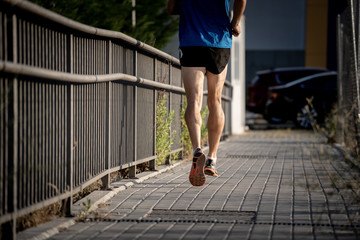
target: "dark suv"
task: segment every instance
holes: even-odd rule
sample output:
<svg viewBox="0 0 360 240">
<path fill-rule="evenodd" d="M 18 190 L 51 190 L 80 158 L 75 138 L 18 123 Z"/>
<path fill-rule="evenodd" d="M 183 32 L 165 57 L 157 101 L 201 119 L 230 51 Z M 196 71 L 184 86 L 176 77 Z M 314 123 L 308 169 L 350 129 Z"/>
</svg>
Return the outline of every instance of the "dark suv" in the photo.
<svg viewBox="0 0 360 240">
<path fill-rule="evenodd" d="M 288 120 L 293 120 L 298 127 L 307 128 L 311 128 L 315 121 L 319 124 L 323 124 L 325 121 L 325 117 L 330 113 L 332 108 L 337 101 L 337 72 L 327 72 L 325 73 L 315 74 L 289 83 L 284 85 L 269 88 L 269 97 L 266 104 L 264 117 L 268 122 L 275 123 L 280 123 L 285 122 Z"/>
<path fill-rule="evenodd" d="M 282 85 L 307 76 L 328 71 L 327 69 L 319 68 L 291 67 L 287 68 L 276 68 L 271 70 L 257 71 L 256 76 L 248 87 L 246 109 L 252 112 L 264 114 L 266 101 L 267 101 L 268 89 L 269 87 L 274 86 Z"/>
</svg>

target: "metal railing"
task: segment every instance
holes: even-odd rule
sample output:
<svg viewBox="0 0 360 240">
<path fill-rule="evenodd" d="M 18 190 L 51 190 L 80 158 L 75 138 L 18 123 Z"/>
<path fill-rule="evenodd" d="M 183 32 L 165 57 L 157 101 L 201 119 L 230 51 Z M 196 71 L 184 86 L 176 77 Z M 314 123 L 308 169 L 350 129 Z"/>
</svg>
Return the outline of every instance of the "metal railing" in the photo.
<svg viewBox="0 0 360 240">
<path fill-rule="evenodd" d="M 156 100 L 159 91 L 166 92 L 169 109 L 175 111 L 175 119 L 171 127 L 177 131 L 171 152 L 178 152 L 182 150 L 180 139 L 181 128 L 180 115 L 184 92 L 181 81 L 181 72 L 178 59 L 121 33 L 91 27 L 71 20 L 23 0 L 1 0 L 0 5 L 0 203 L 0 221 L 2 235 L 15 236 L 16 218 L 60 201 L 64 201 L 67 213 L 71 212 L 72 196 L 91 184 L 101 179 L 104 186 L 108 186 L 110 181 L 110 173 L 129 167 L 130 178 L 136 175 L 136 165 L 145 162 L 150 162 L 150 168 L 155 169 L 156 154 L 155 149 Z M 230 126 L 231 85 L 227 82 L 224 88 L 223 104 L 226 120 L 223 136 L 229 135 L 231 131 Z"/>
<path fill-rule="evenodd" d="M 359 33 L 360 23 L 360 0 L 347 0 L 348 6 L 342 14 L 338 16 L 338 25 L 337 29 L 338 37 L 338 90 L 339 101 L 338 99 L 340 121 L 339 122 L 339 140 L 347 146 L 354 154 L 360 154 L 360 75 L 359 77 L 360 69 L 360 37 Z"/>
</svg>

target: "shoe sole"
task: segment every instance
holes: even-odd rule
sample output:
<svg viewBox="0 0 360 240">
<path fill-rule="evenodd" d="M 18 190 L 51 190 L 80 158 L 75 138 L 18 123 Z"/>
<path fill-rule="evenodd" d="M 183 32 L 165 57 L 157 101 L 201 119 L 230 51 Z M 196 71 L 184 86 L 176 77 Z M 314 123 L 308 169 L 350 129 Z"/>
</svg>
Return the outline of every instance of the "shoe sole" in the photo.
<svg viewBox="0 0 360 240">
<path fill-rule="evenodd" d="M 194 155 L 200 154 L 198 156 L 194 156 L 192 165 L 191 170 L 189 175 L 189 179 L 190 183 L 194 186 L 202 186 L 205 184 L 206 180 L 206 178 L 204 172 L 205 158 L 206 160 L 205 154 L 201 152 L 199 152 Z"/>
<path fill-rule="evenodd" d="M 207 175 L 211 176 L 218 177 L 218 174 L 215 172 L 217 171 L 211 168 L 205 168 L 204 170 L 204 174 Z"/>
</svg>

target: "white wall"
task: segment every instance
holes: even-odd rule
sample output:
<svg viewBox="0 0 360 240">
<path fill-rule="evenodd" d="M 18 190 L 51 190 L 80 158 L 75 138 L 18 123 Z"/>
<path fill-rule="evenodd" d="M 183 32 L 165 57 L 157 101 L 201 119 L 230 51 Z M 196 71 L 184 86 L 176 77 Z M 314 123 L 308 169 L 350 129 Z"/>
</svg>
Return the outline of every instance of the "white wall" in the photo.
<svg viewBox="0 0 360 240">
<path fill-rule="evenodd" d="M 245 130 L 245 100 L 246 96 L 245 85 L 245 15 L 241 20 L 241 36 L 233 38 L 233 45 L 231 51 L 231 57 L 229 67 L 228 77 L 230 77 L 230 80 L 233 87 L 232 97 L 231 112 L 231 131 L 233 135 L 242 134 Z"/>
</svg>

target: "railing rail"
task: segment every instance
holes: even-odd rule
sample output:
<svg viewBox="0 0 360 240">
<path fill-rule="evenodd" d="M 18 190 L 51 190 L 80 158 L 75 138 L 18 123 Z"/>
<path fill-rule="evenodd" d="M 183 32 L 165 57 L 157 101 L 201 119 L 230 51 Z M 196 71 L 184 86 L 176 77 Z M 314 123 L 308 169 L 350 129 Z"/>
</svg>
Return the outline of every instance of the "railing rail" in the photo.
<svg viewBox="0 0 360 240">
<path fill-rule="evenodd" d="M 176 130 L 172 152 L 182 151 L 180 140 L 181 127 L 180 116 L 184 90 L 182 86 L 179 60 L 161 51 L 121 33 L 87 26 L 66 18 L 24 0 L 1 0 L 0 5 L 0 130 L 2 134 L 0 138 L 0 219 L 2 236 L 15 238 L 16 218 L 62 200 L 65 202 L 66 212 L 71 213 L 72 196 L 91 184 L 101 179 L 104 186 L 108 186 L 112 172 L 128 168 L 130 177 L 136 176 L 136 165 L 145 162 L 150 162 L 150 168 L 155 169 L 156 154 L 155 149 L 156 102 L 160 91 L 167 96 L 169 111 L 174 110 L 175 119 L 171 127 Z M 230 125 L 231 84 L 225 83 L 223 98 L 223 106 L 227 121 L 222 136 L 230 135 Z"/>
<path fill-rule="evenodd" d="M 39 68 L 31 67 L 24 65 L 16 64 L 9 62 L 5 62 L 0 60 L 0 71 L 13 74 L 20 75 L 25 75 L 31 77 L 40 78 L 62 82 L 73 83 L 99 83 L 104 82 L 117 81 L 121 80 L 125 82 L 132 83 L 145 86 L 181 93 L 185 93 L 184 88 L 162 83 L 142 78 L 136 77 L 131 75 L 120 73 L 109 74 L 99 75 L 80 75 L 65 73 L 57 72 L 49 70 Z M 223 96 L 224 99 L 228 97 Z"/>
</svg>

